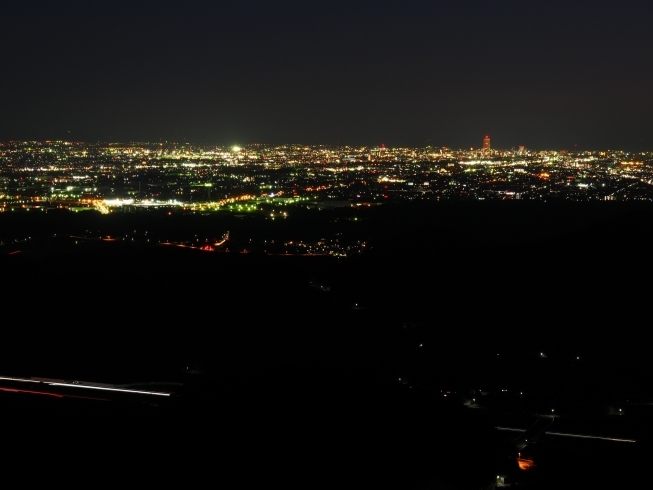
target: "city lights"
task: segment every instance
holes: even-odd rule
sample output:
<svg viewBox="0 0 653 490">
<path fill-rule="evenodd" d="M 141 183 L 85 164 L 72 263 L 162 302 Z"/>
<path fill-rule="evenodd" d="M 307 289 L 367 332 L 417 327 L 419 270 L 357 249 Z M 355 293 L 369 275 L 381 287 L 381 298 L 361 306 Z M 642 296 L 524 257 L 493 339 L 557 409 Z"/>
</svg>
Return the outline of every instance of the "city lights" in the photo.
<svg viewBox="0 0 653 490">
<path fill-rule="evenodd" d="M 316 209 L 357 206 L 371 206 L 398 201 L 534 200 L 545 201 L 651 201 L 653 197 L 653 154 L 616 151 L 535 151 L 524 148 L 505 150 L 492 149 L 487 146 L 479 150 L 454 150 L 447 148 L 399 148 L 306 146 L 302 145 L 213 147 L 153 143 L 127 144 L 91 144 L 50 141 L 46 142 L 13 142 L 0 144 L 0 211 L 66 209 L 77 211 L 95 210 L 107 214 L 127 209 L 175 207 L 194 212 L 220 211 L 255 212 L 263 205 L 280 206 L 301 204 Z"/>
</svg>

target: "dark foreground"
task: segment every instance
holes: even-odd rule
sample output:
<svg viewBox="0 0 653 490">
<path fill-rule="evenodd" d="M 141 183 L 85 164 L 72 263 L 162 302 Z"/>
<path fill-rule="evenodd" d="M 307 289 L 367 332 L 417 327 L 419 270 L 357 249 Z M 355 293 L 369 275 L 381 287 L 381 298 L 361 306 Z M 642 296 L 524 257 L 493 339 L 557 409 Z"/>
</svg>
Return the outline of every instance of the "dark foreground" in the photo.
<svg viewBox="0 0 653 490">
<path fill-rule="evenodd" d="M 549 209 L 538 207 L 448 208 L 370 211 L 358 228 L 345 228 L 343 233 L 361 232 L 371 245 L 368 254 L 344 259 L 202 252 L 139 241 L 74 243 L 59 226 L 89 229 L 89 223 L 61 222 L 4 220 L 3 235 L 47 231 L 21 248 L 21 253 L 2 257 L 3 338 L 0 360 L 0 375 L 54 378 L 124 384 L 147 382 L 175 383 L 175 398 L 153 406 L 129 398 L 109 402 L 1 392 L 8 419 L 22 422 L 41 441 L 50 430 L 59 438 L 80 442 L 65 457 L 72 461 L 142 464 L 140 475 L 191 480 L 209 475 L 217 483 L 248 488 L 282 482 L 286 487 L 417 488 L 435 478 L 458 488 L 482 488 L 495 482 L 497 471 L 515 471 L 515 451 L 486 414 L 499 412 L 509 419 L 556 409 L 564 416 L 605 421 L 611 407 L 646 404 L 652 394 L 646 378 L 651 369 L 644 312 L 648 304 L 650 212 L 646 207 Z M 536 488 L 582 488 L 596 483 L 626 485 L 643 476 L 650 417 L 628 413 L 629 430 L 639 441 L 632 446 L 601 446 L 545 437 L 539 442 L 538 471 L 529 481 Z M 189 232 L 208 229 L 238 234 L 238 223 L 182 215 Z M 109 234 L 141 227 L 144 217 L 111 217 Z M 463 408 L 461 395 L 472 397 L 471 390 L 487 391 L 486 410 Z M 504 401 L 491 393 L 527 391 L 527 402 Z M 307 214 L 299 224 L 306 233 L 321 226 Z"/>
</svg>

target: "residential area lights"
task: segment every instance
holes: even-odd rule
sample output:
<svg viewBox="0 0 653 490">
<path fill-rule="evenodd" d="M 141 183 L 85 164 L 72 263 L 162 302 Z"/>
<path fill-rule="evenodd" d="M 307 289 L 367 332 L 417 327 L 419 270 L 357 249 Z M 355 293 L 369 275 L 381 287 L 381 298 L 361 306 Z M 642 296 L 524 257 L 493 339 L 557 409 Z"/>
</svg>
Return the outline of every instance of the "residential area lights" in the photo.
<svg viewBox="0 0 653 490">
<path fill-rule="evenodd" d="M 653 199 L 653 153 L 631 153 L 620 151 L 587 151 L 583 152 L 479 149 L 354 147 L 287 145 L 278 146 L 252 145 L 226 147 L 182 145 L 171 143 L 97 144 L 47 141 L 0 143 L 0 212 L 56 208 L 113 212 L 125 206 L 182 208 L 192 211 L 270 212 L 269 206 L 300 205 L 317 209 L 337 207 L 379 205 L 391 202 L 421 200 L 450 201 L 472 200 L 649 201 Z"/>
</svg>

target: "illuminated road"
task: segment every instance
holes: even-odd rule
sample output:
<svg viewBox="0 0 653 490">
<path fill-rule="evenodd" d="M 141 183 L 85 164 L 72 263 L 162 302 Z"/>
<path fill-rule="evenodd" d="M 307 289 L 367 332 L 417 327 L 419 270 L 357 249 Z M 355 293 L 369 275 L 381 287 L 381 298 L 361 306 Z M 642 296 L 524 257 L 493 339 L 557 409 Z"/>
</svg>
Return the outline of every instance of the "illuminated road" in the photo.
<svg viewBox="0 0 653 490">
<path fill-rule="evenodd" d="M 117 392 L 137 394 L 151 395 L 156 396 L 170 396 L 172 393 L 162 392 L 158 392 L 137 390 L 118 388 L 113 387 L 110 385 L 103 385 L 99 386 L 86 384 L 76 383 L 56 382 L 48 383 L 49 386 L 59 386 L 86 389 Z"/>
<path fill-rule="evenodd" d="M 143 395 L 165 397 L 170 397 L 173 392 L 144 390 L 138 389 L 132 389 L 116 385 L 75 381 L 68 381 L 56 379 L 32 377 L 33 378 L 0 377 L 0 391 L 18 393 L 22 393 L 62 398 L 68 397 L 73 398 L 91 398 L 82 396 L 86 390 L 88 394 L 100 392 L 104 392 L 107 396 L 111 393 L 120 393 L 138 395 Z M 102 398 L 92 398 L 98 400 L 109 400 Z M 60 391 L 62 387 L 65 391 Z"/>
<path fill-rule="evenodd" d="M 616 442 L 622 442 L 635 443 L 637 440 L 618 438 L 614 438 L 597 436 L 576 434 L 546 431 L 546 428 L 535 436 L 524 438 L 526 431 L 522 429 L 499 427 L 495 428 L 502 431 L 510 431 L 523 433 L 522 435 L 513 441 L 518 447 L 518 449 L 523 449 L 527 443 L 519 446 L 517 441 L 521 441 L 519 444 L 525 440 L 529 440 L 531 441 L 538 436 L 545 432 L 549 435 L 571 437 L 585 439 L 595 439 Z"/>
<path fill-rule="evenodd" d="M 108 206 L 101 200 L 93 200 L 92 203 L 95 208 L 102 214 L 109 214 L 110 210 Z"/>
</svg>

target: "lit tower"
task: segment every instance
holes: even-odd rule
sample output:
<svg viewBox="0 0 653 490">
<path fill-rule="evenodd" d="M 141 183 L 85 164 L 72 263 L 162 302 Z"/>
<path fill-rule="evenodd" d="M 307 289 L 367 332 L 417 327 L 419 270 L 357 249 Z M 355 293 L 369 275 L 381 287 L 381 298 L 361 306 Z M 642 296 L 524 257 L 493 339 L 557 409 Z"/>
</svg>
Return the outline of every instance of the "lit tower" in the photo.
<svg viewBox="0 0 653 490">
<path fill-rule="evenodd" d="M 483 150 L 489 150 L 491 149 L 490 142 L 490 137 L 487 135 L 486 135 L 483 140 Z"/>
</svg>

